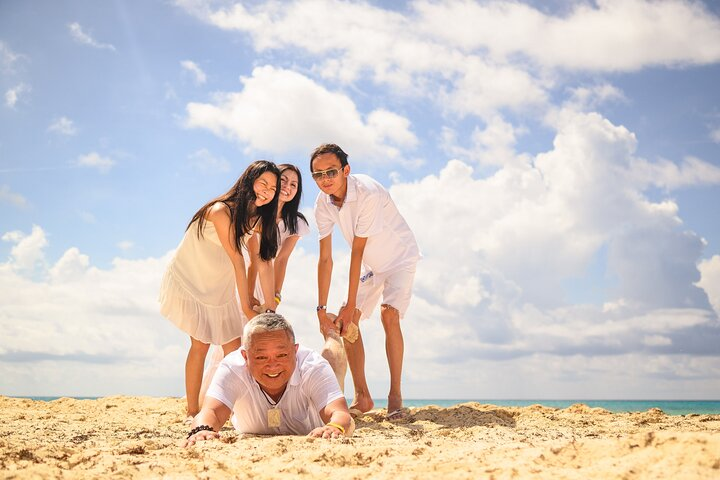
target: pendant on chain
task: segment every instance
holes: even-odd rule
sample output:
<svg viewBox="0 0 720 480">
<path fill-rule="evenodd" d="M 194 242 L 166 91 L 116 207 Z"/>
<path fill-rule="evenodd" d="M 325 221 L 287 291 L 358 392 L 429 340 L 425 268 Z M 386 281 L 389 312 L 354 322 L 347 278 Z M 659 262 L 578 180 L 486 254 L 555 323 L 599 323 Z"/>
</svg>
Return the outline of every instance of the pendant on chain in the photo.
<svg viewBox="0 0 720 480">
<path fill-rule="evenodd" d="M 268 427 L 273 428 L 280 427 L 281 423 L 281 410 L 277 408 L 272 408 L 267 411 L 267 415 Z"/>
</svg>

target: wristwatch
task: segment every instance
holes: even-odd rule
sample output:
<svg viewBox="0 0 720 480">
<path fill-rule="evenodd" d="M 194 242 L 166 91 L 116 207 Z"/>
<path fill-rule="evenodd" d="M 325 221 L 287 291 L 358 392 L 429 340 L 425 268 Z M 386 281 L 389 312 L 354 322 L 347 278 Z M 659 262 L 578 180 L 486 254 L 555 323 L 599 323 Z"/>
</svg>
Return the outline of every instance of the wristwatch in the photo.
<svg viewBox="0 0 720 480">
<path fill-rule="evenodd" d="M 325 305 L 318 305 L 316 308 L 316 312 L 318 312 L 322 310 L 326 310 L 327 306 Z"/>
</svg>

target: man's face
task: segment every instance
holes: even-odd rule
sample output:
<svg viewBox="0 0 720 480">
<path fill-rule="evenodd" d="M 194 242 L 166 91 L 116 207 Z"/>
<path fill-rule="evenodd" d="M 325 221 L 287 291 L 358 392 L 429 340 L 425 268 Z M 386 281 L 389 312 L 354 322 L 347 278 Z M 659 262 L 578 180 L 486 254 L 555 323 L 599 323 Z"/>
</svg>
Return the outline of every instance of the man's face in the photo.
<svg viewBox="0 0 720 480">
<path fill-rule="evenodd" d="M 257 333 L 251 337 L 250 349 L 241 351 L 252 376 L 263 388 L 269 394 L 275 394 L 283 391 L 291 376 L 296 366 L 296 357 L 297 345 L 292 343 L 286 331 L 280 330 L 269 332 Z"/>
<path fill-rule="evenodd" d="M 334 153 L 326 153 L 316 156 L 312 163 L 312 169 L 313 177 L 322 192 L 336 197 L 343 196 L 346 183 L 346 178 L 349 173 L 349 164 L 342 168 L 340 160 Z M 317 174 L 321 172 L 326 172 L 320 178 L 316 178 Z M 331 178 L 332 174 L 336 176 Z"/>
</svg>

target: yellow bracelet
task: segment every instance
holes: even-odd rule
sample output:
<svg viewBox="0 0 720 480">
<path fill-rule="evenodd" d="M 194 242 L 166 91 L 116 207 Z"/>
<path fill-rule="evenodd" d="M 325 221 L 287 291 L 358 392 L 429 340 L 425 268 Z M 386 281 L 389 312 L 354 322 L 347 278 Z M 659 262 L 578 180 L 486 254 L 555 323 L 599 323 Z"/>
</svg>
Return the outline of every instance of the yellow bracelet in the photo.
<svg viewBox="0 0 720 480">
<path fill-rule="evenodd" d="M 336 423 L 330 422 L 325 425 L 328 426 L 334 427 L 341 431 L 341 432 L 344 436 L 345 432 L 345 428 L 338 424 Z"/>
</svg>

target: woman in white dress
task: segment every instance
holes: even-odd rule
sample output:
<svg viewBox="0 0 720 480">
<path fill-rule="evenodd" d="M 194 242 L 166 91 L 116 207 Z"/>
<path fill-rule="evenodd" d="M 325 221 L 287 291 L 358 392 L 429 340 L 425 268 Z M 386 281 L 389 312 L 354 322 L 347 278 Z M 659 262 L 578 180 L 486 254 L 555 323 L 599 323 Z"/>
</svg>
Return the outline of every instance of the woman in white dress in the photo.
<svg viewBox="0 0 720 480">
<path fill-rule="evenodd" d="M 205 360 L 210 344 L 222 345 L 225 355 L 239 348 L 244 324 L 257 314 L 252 305 L 243 250 L 247 250 L 257 268 L 265 298 L 273 298 L 272 259 L 276 256 L 278 248 L 278 231 L 276 226 L 277 206 L 277 191 L 280 187 L 280 171 L 274 163 L 266 161 L 256 161 L 249 166 L 229 191 L 204 205 L 191 219 L 184 236 L 164 276 L 160 292 L 161 314 L 190 336 L 191 343 L 185 366 L 185 376 L 188 416 L 196 416 L 200 407 L 199 397 Z M 260 311 L 275 311 L 275 303 L 270 301 Z"/>
<path fill-rule="evenodd" d="M 309 233 L 309 225 L 304 215 L 299 211 L 299 207 L 302 195 L 302 179 L 300 171 L 297 167 L 291 164 L 282 164 L 278 166 L 281 175 L 280 188 L 278 195 L 278 207 L 277 222 L 279 234 L 277 255 L 273 261 L 275 303 L 280 304 L 282 297 L 282 290 L 289 258 L 299 239 Z M 248 273 L 251 290 L 256 296 L 251 301 L 256 305 L 260 305 L 265 297 L 260 286 L 255 285 L 257 269 L 255 263 L 251 262 Z"/>
</svg>

